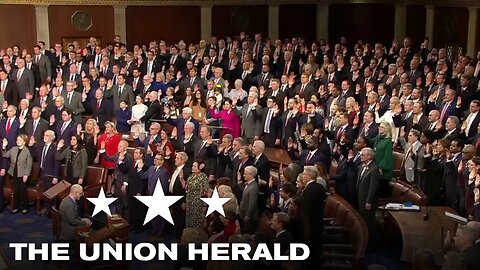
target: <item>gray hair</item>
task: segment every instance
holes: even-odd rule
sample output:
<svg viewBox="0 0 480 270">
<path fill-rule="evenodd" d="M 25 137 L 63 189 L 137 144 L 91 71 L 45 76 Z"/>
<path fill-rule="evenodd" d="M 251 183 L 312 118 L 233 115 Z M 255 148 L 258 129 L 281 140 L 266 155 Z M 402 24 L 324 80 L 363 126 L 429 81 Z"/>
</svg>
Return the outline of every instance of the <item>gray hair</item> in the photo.
<svg viewBox="0 0 480 270">
<path fill-rule="evenodd" d="M 176 155 L 180 156 L 180 157 L 184 163 L 188 160 L 188 155 L 184 152 L 177 152 Z"/>
<path fill-rule="evenodd" d="M 257 175 L 258 171 L 256 167 L 252 166 L 248 166 L 243 170 L 247 171 L 247 170 L 252 173 L 254 177 Z"/>
<path fill-rule="evenodd" d="M 374 151 L 371 148 L 367 147 L 365 149 L 364 147 L 361 151 L 363 154 L 367 154 L 369 156 L 373 159 L 374 155 Z"/>
<path fill-rule="evenodd" d="M 188 114 L 192 115 L 193 112 L 191 108 L 189 107 L 185 107 L 187 108 L 183 108 L 182 111 L 183 112 L 187 113 Z"/>
<path fill-rule="evenodd" d="M 309 175 L 310 179 L 316 180 L 318 176 L 318 171 L 316 167 L 314 166 L 306 166 L 305 165 L 303 174 L 305 174 Z"/>
<path fill-rule="evenodd" d="M 455 123 L 455 125 L 457 128 L 460 122 L 459 118 L 456 116 L 452 116 L 454 115 L 450 116 L 447 118 L 451 120 Z"/>
</svg>

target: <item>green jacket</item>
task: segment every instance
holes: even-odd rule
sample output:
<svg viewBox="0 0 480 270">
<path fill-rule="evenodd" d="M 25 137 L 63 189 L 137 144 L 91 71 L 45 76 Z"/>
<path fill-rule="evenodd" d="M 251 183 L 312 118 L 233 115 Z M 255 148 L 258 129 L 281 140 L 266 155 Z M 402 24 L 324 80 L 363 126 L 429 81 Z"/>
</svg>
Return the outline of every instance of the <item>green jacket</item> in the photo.
<svg viewBox="0 0 480 270">
<path fill-rule="evenodd" d="M 393 176 L 393 167 L 394 163 L 393 154 L 393 143 L 391 138 L 384 137 L 380 135 L 372 139 L 367 139 L 369 145 L 375 152 L 375 161 L 378 166 L 383 172 L 385 180 L 390 181 Z"/>
</svg>

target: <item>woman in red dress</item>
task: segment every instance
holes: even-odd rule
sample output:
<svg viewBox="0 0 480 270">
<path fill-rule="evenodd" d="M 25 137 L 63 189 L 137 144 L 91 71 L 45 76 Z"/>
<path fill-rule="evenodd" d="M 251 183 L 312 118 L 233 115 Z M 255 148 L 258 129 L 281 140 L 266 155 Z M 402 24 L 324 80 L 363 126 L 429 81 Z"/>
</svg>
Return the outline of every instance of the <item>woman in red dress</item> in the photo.
<svg viewBox="0 0 480 270">
<path fill-rule="evenodd" d="M 106 156 L 113 156 L 117 153 L 118 145 L 122 137 L 117 133 L 115 123 L 108 121 L 105 124 L 105 133 L 99 136 L 97 140 L 97 145 L 98 149 L 101 149 L 103 144 L 105 146 Z M 100 153 L 98 151 L 97 156 L 94 161 L 97 165 L 99 162 L 101 166 L 107 169 L 109 174 L 107 188 L 107 193 L 111 193 L 113 191 L 111 190 L 113 183 L 113 174 L 115 167 L 114 161 L 109 161 L 103 156 L 100 157 Z"/>
<path fill-rule="evenodd" d="M 160 133 L 160 137 L 161 141 L 157 145 L 157 151 L 165 156 L 165 160 L 163 166 L 167 171 L 169 176 L 171 176 L 173 172 L 175 157 L 175 150 L 173 144 L 169 139 L 171 134 L 167 134 L 165 130 L 161 130 Z"/>
</svg>

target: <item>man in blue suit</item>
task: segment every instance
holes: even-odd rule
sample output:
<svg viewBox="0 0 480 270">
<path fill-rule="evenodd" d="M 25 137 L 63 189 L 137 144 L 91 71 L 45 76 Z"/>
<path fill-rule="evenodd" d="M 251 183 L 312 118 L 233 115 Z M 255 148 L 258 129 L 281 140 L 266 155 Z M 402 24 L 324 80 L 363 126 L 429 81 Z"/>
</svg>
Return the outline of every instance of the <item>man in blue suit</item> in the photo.
<svg viewBox="0 0 480 270">
<path fill-rule="evenodd" d="M 189 107 L 187 107 L 182 109 L 182 117 L 177 119 L 175 119 L 167 118 L 167 122 L 177 128 L 177 141 L 181 143 L 184 139 L 184 127 L 185 123 L 190 122 L 192 122 L 195 126 L 195 128 L 194 133 L 197 137 L 199 133 L 199 125 L 198 121 L 193 118 L 192 116 L 193 110 Z"/>
<path fill-rule="evenodd" d="M 152 123 L 150 126 L 149 130 L 150 134 L 146 136 L 144 140 L 142 142 L 138 137 L 139 134 L 135 134 L 134 138 L 136 146 L 145 148 L 146 149 L 145 162 L 148 166 L 150 166 L 154 165 L 154 154 L 152 153 L 152 149 L 149 149 L 150 145 L 160 143 L 161 139 L 159 134 L 161 127 L 159 123 Z"/>
<path fill-rule="evenodd" d="M 19 120 L 16 116 L 16 107 L 12 105 L 8 105 L 6 113 L 6 118 L 0 122 L 0 140 L 7 139 L 8 144 L 6 149 L 7 151 L 16 145 L 16 139 L 19 134 L 20 128 L 20 124 Z M 5 179 L 6 170 L 9 166 L 9 159 L 1 158 L 0 171 L 0 213 L 3 209 L 4 205 L 4 199 L 3 190 Z"/>
<path fill-rule="evenodd" d="M 55 133 L 51 130 L 47 130 L 44 134 L 43 140 L 43 144 L 36 148 L 36 157 L 38 164 L 40 168 L 38 177 L 39 177 L 41 185 L 43 186 L 44 190 L 47 190 L 57 183 L 60 177 L 60 173 L 61 163 L 55 159 L 57 147 L 54 142 L 55 138 Z M 40 214 L 43 216 L 49 214 L 51 209 L 51 201 L 47 199 L 44 202 L 44 210 L 43 208 Z"/>
<path fill-rule="evenodd" d="M 153 163 L 154 165 L 149 167 L 145 173 L 143 173 L 147 175 L 147 195 L 151 196 L 154 192 L 156 186 L 159 180 L 162 187 L 164 194 L 167 194 L 169 186 L 169 176 L 167 170 L 163 167 L 164 159 L 164 155 L 160 154 L 157 154 L 154 159 Z M 157 217 L 152 220 L 152 234 L 160 236 L 164 228 L 164 221 L 161 217 Z M 143 179 L 144 177 L 141 175 Z"/>
<path fill-rule="evenodd" d="M 63 140 L 66 147 L 70 147 L 70 141 L 72 136 L 77 134 L 76 125 L 76 124 L 72 119 L 72 112 L 68 110 L 63 110 L 61 116 L 62 114 L 62 121 L 59 122 L 55 129 L 56 137 L 57 137 L 57 141 Z"/>
</svg>

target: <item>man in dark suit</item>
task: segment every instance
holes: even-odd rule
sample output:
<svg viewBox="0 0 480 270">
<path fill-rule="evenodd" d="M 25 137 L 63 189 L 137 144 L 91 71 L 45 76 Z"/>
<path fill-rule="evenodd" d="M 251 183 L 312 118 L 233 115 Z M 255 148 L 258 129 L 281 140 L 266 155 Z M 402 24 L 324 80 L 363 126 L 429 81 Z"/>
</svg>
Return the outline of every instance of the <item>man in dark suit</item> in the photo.
<svg viewBox="0 0 480 270">
<path fill-rule="evenodd" d="M 363 118 L 363 123 L 358 127 L 356 127 L 357 138 L 362 137 L 368 137 L 369 139 L 373 139 L 377 136 L 379 131 L 378 129 L 378 125 L 375 121 L 375 116 L 374 112 L 370 111 L 366 111 Z"/>
<path fill-rule="evenodd" d="M 8 105 L 12 105 L 17 106 L 18 104 L 19 97 L 17 84 L 15 80 L 10 80 L 8 77 L 8 73 L 4 70 L 0 70 L 0 88 L 3 93 L 4 97 L 4 100 L 7 101 Z"/>
<path fill-rule="evenodd" d="M 246 146 L 241 146 L 238 152 L 238 156 L 232 159 L 233 169 L 233 183 L 232 190 L 233 194 L 237 197 L 237 201 L 240 202 L 242 198 L 242 195 L 245 185 L 244 171 L 247 166 L 253 166 L 253 162 L 251 158 L 252 153 L 250 147 Z"/>
<path fill-rule="evenodd" d="M 53 185 L 57 184 L 60 177 L 60 172 L 61 164 L 56 158 L 57 148 L 54 142 L 55 138 L 55 133 L 51 130 L 46 130 L 44 133 L 43 140 L 38 142 L 39 145 L 36 150 L 34 156 L 36 157 L 37 163 L 40 168 L 38 177 L 42 186 L 44 190 L 50 189 Z M 44 199 L 44 208 L 40 214 L 43 215 L 48 215 L 51 210 L 51 206 L 52 202 L 48 199 Z"/>
<path fill-rule="evenodd" d="M 78 74 L 77 65 L 75 64 L 71 64 L 69 67 L 68 72 L 65 72 L 62 77 L 62 81 L 63 81 L 65 85 L 65 87 L 67 82 L 71 81 L 75 82 L 76 86 L 76 91 L 82 92 L 78 90 L 81 89 L 82 83 L 82 79 L 81 75 Z M 63 90 L 62 93 L 63 95 Z"/>
<path fill-rule="evenodd" d="M 25 65 L 26 69 L 28 69 L 32 71 L 34 77 L 35 83 L 35 88 L 37 89 L 40 87 L 41 83 L 41 79 L 40 75 L 39 66 L 35 63 L 32 62 L 32 55 L 28 53 L 27 53 L 25 57 Z"/>
<path fill-rule="evenodd" d="M 16 146 L 16 141 L 17 137 L 20 133 L 20 122 L 18 118 L 17 116 L 16 118 L 16 107 L 12 105 L 7 106 L 6 118 L 0 121 L 0 138 L 5 139 L 5 137 L 8 141 L 7 150 L 11 149 L 14 146 Z"/>
<path fill-rule="evenodd" d="M 174 68 L 175 75 L 178 71 L 184 70 L 182 69 L 185 67 L 186 63 L 182 56 L 179 55 L 179 49 L 177 46 L 173 46 L 172 48 L 171 46 L 171 53 L 170 57 L 168 61 L 169 65 L 168 66 L 168 70 L 172 65 Z"/>
<path fill-rule="evenodd" d="M 473 137 L 477 134 L 477 130 L 476 128 L 480 122 L 480 113 L 478 113 L 480 109 L 480 101 L 476 100 L 474 100 L 470 102 L 469 112 L 468 116 L 466 116 L 461 128 L 462 131 L 468 139 L 470 141 L 472 141 Z"/>
<path fill-rule="evenodd" d="M 267 204 L 268 188 L 268 182 L 270 178 L 270 162 L 264 153 L 265 148 L 265 144 L 262 140 L 258 140 L 253 143 L 252 148 L 253 161 L 253 165 L 257 170 L 258 172 L 256 176 L 256 179 L 259 185 L 259 193 L 258 198 L 259 202 L 258 202 L 260 213 L 262 213 L 265 209 Z"/>
<path fill-rule="evenodd" d="M 159 73 L 162 69 L 162 62 L 156 59 L 153 51 L 149 51 L 145 54 L 147 55 L 147 59 L 140 64 L 140 71 L 142 75 L 147 75 L 152 77 L 153 78 L 158 71 Z"/>
<path fill-rule="evenodd" d="M 41 115 L 41 109 L 36 106 L 31 109 L 31 119 L 25 120 L 20 119 L 20 123 L 21 133 L 27 135 L 30 139 L 31 142 L 33 137 L 33 145 L 29 145 L 37 149 L 41 145 L 44 140 L 44 134 L 47 129 L 48 131 L 49 125 L 48 121 L 40 117 Z"/>
<path fill-rule="evenodd" d="M 216 179 L 217 179 L 228 176 L 231 180 L 230 174 L 231 173 L 227 174 L 228 165 L 229 161 L 231 164 L 231 158 L 233 157 L 234 153 L 232 146 L 232 145 L 234 139 L 232 135 L 230 134 L 226 134 L 222 137 L 220 145 L 218 146 L 217 159 L 217 166 Z"/>
<path fill-rule="evenodd" d="M 274 78 L 274 76 L 269 72 L 270 70 L 269 66 L 264 64 L 262 67 L 261 73 L 254 77 L 253 80 L 256 86 L 259 87 L 263 86 L 266 89 L 268 89 L 270 85 L 270 80 Z"/>
<path fill-rule="evenodd" d="M 263 133 L 263 139 L 268 147 L 281 146 L 282 130 L 281 113 L 278 106 L 276 102 L 276 97 L 270 96 L 267 100 L 267 107 L 263 111 L 262 119 Z"/>
<path fill-rule="evenodd" d="M 326 196 L 325 190 L 323 186 L 316 182 L 318 175 L 317 169 L 313 166 L 305 166 L 303 173 L 303 179 L 304 189 L 301 196 L 303 200 L 304 204 L 303 222 L 306 242 L 310 249 L 310 255 L 308 260 L 306 263 L 307 269 L 316 269 L 319 264 L 319 260 L 322 247 L 323 219 L 323 215 L 324 203 Z"/>
<path fill-rule="evenodd" d="M 51 96 L 48 95 L 48 88 L 45 86 L 41 86 L 39 90 L 38 95 L 33 101 L 31 104 L 33 107 L 37 107 L 40 108 L 41 116 L 45 120 L 49 121 L 50 116 L 54 114 L 55 109 L 55 105 L 53 100 Z"/>
<path fill-rule="evenodd" d="M 377 206 L 377 200 L 380 178 L 380 173 L 378 167 L 373 160 L 374 158 L 374 153 L 372 149 L 368 148 L 361 149 L 361 156 L 362 166 L 358 170 L 357 185 L 358 207 L 360 214 L 364 219 L 369 229 L 369 234 L 372 240 L 376 232 L 375 210 Z"/>
<path fill-rule="evenodd" d="M 348 122 L 348 114 L 346 113 L 341 113 L 339 117 L 338 116 L 339 126 L 335 131 L 335 133 L 332 132 L 328 130 L 325 131 L 326 136 L 331 140 L 334 140 L 337 145 L 341 143 L 343 138 L 345 139 L 345 143 L 346 143 L 351 146 L 355 140 L 355 132 Z"/>
<path fill-rule="evenodd" d="M 188 157 L 185 152 L 176 152 L 175 163 L 176 168 L 171 177 L 169 181 L 168 194 L 178 196 L 184 196 L 186 192 L 184 186 L 187 179 L 191 172 L 191 169 L 185 166 L 187 161 Z M 177 239 L 181 239 L 180 238 L 186 225 L 186 213 L 182 206 L 182 205 L 187 200 L 183 197 L 171 206 L 172 218 L 175 224 L 174 229 Z"/>
<path fill-rule="evenodd" d="M 134 159 L 127 151 L 128 146 L 128 142 L 124 140 L 121 140 L 118 145 L 118 152 L 113 156 L 108 156 L 105 151 L 103 144 L 99 152 L 108 160 L 114 161 L 115 165 L 115 181 L 114 179 L 115 191 L 114 196 L 119 199 L 115 202 L 116 204 L 116 212 L 123 216 L 128 218 L 130 215 L 128 205 L 128 195 L 127 190 L 129 185 L 130 175 L 130 171 L 134 169 Z"/>
<path fill-rule="evenodd" d="M 182 118 L 172 119 L 169 117 L 167 118 L 167 122 L 177 128 L 177 141 L 181 143 L 184 139 L 184 135 L 185 125 L 188 122 L 192 122 L 195 126 L 193 134 L 197 135 L 199 131 L 199 125 L 198 121 L 193 118 L 192 115 L 192 109 L 188 107 L 182 109 Z M 169 111 L 167 112 L 168 111 L 164 112 L 168 115 L 169 115 Z"/>
<path fill-rule="evenodd" d="M 149 128 L 152 119 L 156 119 L 157 120 L 162 118 L 162 107 L 158 99 L 158 92 L 154 91 L 150 91 L 147 95 L 149 102 L 150 100 L 150 105 L 149 105 L 147 110 L 144 115 L 139 120 L 143 123 L 144 123 L 146 128 Z"/>
<path fill-rule="evenodd" d="M 50 82 L 52 74 L 51 69 L 51 65 L 49 57 L 46 55 L 42 54 L 40 46 L 36 45 L 33 49 L 34 55 L 33 54 L 33 59 L 34 63 L 38 66 L 40 78 L 40 83 L 45 82 Z"/>
<path fill-rule="evenodd" d="M 212 137 L 212 128 L 204 124 L 200 129 L 200 139 L 194 147 L 194 160 L 198 159 L 204 161 L 205 165 L 204 173 L 211 179 L 215 177 L 216 166 L 217 148 L 216 144 L 213 144 Z"/>
<path fill-rule="evenodd" d="M 113 114 L 111 102 L 110 100 L 104 98 L 104 94 L 102 90 L 98 88 L 95 92 L 95 99 L 92 100 L 90 104 L 92 113 L 92 117 L 96 120 L 100 130 L 104 130 L 105 126 L 105 122 L 110 121 L 112 118 Z"/>
<path fill-rule="evenodd" d="M 458 170 L 459 165 L 462 160 L 462 151 L 464 144 L 462 140 L 458 139 L 454 139 L 450 145 L 449 152 L 450 154 L 446 158 L 444 178 L 445 192 L 445 204 L 455 210 L 459 212 L 459 203 L 457 194 L 458 192 L 457 188 L 458 176 L 459 173 Z"/>
<path fill-rule="evenodd" d="M 77 134 L 77 128 L 76 124 L 72 119 L 72 112 L 67 110 L 63 110 L 61 113 L 61 121 L 59 121 L 55 128 L 55 130 L 57 141 L 63 140 L 66 147 L 70 146 L 71 137 Z"/>
<path fill-rule="evenodd" d="M 147 170 L 149 170 L 149 166 L 145 164 L 143 159 L 145 154 L 145 148 L 141 147 L 137 147 L 134 151 L 133 156 L 133 162 L 134 170 L 128 170 L 129 174 L 129 180 L 127 188 L 128 200 L 128 207 L 134 211 L 130 211 L 130 217 L 129 222 L 130 226 L 129 230 L 140 232 L 144 230 L 143 223 L 143 218 L 145 217 L 147 210 L 146 208 L 135 196 L 143 195 L 145 188 L 145 183 L 148 178 Z"/>
<path fill-rule="evenodd" d="M 299 120 L 299 125 L 301 128 L 304 124 L 309 123 L 311 123 L 314 129 L 320 128 L 320 129 L 324 127 L 323 118 L 320 114 L 319 115 L 316 111 L 315 103 L 313 101 L 309 101 L 306 105 L 306 107 L 305 111 L 301 116 Z"/>
<path fill-rule="evenodd" d="M 317 163 L 323 164 L 326 168 L 330 168 L 330 160 L 318 148 L 319 142 L 319 138 L 309 135 L 305 136 L 306 149 L 302 151 L 299 156 L 297 152 L 289 149 L 288 153 L 292 158 L 294 160 L 300 160 L 300 167 L 309 166 L 313 166 Z"/>
<path fill-rule="evenodd" d="M 429 104 L 430 110 L 438 110 L 440 113 L 440 120 L 443 126 L 446 122 L 448 117 L 452 115 L 457 116 L 461 116 L 460 107 L 459 105 L 457 109 L 457 105 L 454 100 L 456 95 L 454 90 L 449 89 L 445 91 L 445 94 L 444 101 L 441 106 L 437 106 L 437 105 L 434 101 L 433 97 L 429 99 Z"/>
<path fill-rule="evenodd" d="M 136 131 L 134 137 L 136 146 L 138 147 L 142 147 L 146 149 L 147 149 L 147 153 L 145 155 L 145 163 L 150 166 L 154 165 L 154 159 L 153 152 L 151 148 L 156 147 L 156 144 L 161 142 L 161 139 L 159 133 L 161 129 L 161 127 L 159 123 L 154 123 L 150 126 L 149 131 L 149 135 L 146 136 L 142 142 L 138 137 L 140 132 Z"/>
<path fill-rule="evenodd" d="M 18 92 L 19 96 L 21 99 L 26 98 L 26 94 L 28 93 L 33 96 L 34 93 L 35 83 L 33 72 L 25 67 L 25 60 L 19 57 L 16 61 L 17 65 L 17 69 L 12 72 L 12 75 L 17 84 L 18 88 Z"/>
<path fill-rule="evenodd" d="M 59 240 L 73 242 L 77 234 L 77 226 L 91 226 L 91 221 L 86 218 L 80 218 L 78 211 L 77 205 L 77 201 L 83 196 L 83 189 L 81 185 L 75 184 L 70 187 L 70 191 L 69 196 L 65 197 L 62 201 L 60 205 L 59 211 L 61 218 L 61 230 L 59 236 Z"/>
<path fill-rule="evenodd" d="M 314 85 L 309 84 L 308 81 L 308 75 L 306 74 L 302 74 L 300 80 L 300 84 L 295 88 L 294 93 L 300 95 L 301 98 L 304 98 L 305 102 L 309 102 L 311 99 L 311 97 L 314 93 L 315 95 L 315 90 L 313 86 Z"/>
<path fill-rule="evenodd" d="M 271 222 L 270 227 L 276 233 L 273 243 L 276 244 L 280 244 L 280 255 L 286 255 L 287 249 L 289 251 L 290 245 L 293 241 L 293 238 L 290 232 L 287 230 L 290 219 L 287 213 L 282 212 L 274 213 Z M 280 269 L 280 262 L 278 262 L 278 268 L 272 268 L 275 269 Z"/>
<path fill-rule="evenodd" d="M 294 98 L 288 99 L 287 110 L 288 111 L 284 111 L 282 117 L 282 142 L 283 146 L 288 145 L 289 138 L 290 139 L 295 139 L 295 135 L 294 134 L 298 129 L 298 122 L 300 117 L 300 113 L 298 113 L 298 109 L 297 108 L 298 104 Z"/>
<path fill-rule="evenodd" d="M 156 186 L 159 180 L 162 187 L 164 194 L 168 194 L 169 184 L 169 176 L 167 170 L 163 167 L 164 159 L 164 155 L 160 154 L 157 154 L 154 159 L 154 163 L 152 167 L 151 165 L 146 172 L 143 170 L 139 174 L 146 174 L 147 182 L 146 194 L 150 196 L 153 195 Z M 154 235 L 161 235 L 163 231 L 165 224 L 163 218 L 157 217 L 152 220 L 152 231 Z M 146 177 L 143 175 L 142 179 Z"/>
<path fill-rule="evenodd" d="M 445 131 L 443 137 L 443 139 L 447 139 L 450 141 L 452 141 L 456 139 L 463 139 L 463 134 L 460 133 L 460 128 L 459 130 L 460 122 L 457 116 L 449 116 L 446 122 L 445 127 Z"/>
</svg>

